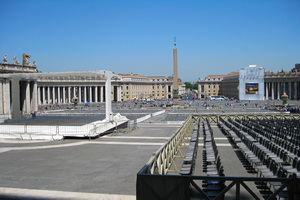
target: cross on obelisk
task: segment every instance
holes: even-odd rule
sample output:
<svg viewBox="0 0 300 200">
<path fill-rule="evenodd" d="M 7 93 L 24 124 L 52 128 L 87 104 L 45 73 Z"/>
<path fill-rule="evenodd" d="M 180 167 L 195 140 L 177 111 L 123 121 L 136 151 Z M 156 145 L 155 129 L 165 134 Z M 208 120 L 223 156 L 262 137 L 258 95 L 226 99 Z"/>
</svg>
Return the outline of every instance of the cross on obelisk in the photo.
<svg viewBox="0 0 300 200">
<path fill-rule="evenodd" d="M 178 94 L 178 72 L 177 55 L 176 40 L 176 36 L 174 39 L 173 57 L 173 106 L 177 106 L 179 105 Z"/>
</svg>

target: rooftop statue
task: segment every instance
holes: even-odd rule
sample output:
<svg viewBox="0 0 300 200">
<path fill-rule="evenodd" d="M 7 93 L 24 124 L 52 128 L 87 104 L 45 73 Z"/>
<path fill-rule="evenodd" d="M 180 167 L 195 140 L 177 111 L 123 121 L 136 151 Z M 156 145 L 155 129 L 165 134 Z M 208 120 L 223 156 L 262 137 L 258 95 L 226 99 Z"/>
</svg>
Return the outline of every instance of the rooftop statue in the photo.
<svg viewBox="0 0 300 200">
<path fill-rule="evenodd" d="M 29 60 L 31 56 L 32 55 L 24 54 L 23 55 L 23 64 L 22 62 L 23 66 L 29 66 L 30 64 Z"/>
<path fill-rule="evenodd" d="M 5 54 L 3 58 L 3 63 L 7 63 L 7 56 Z"/>
<path fill-rule="evenodd" d="M 31 66 L 36 67 L 36 59 L 35 61 L 34 59 L 33 64 L 33 65 Z"/>
<path fill-rule="evenodd" d="M 18 65 L 19 65 L 19 63 L 16 56 L 14 56 L 13 59 L 13 64 Z"/>
</svg>

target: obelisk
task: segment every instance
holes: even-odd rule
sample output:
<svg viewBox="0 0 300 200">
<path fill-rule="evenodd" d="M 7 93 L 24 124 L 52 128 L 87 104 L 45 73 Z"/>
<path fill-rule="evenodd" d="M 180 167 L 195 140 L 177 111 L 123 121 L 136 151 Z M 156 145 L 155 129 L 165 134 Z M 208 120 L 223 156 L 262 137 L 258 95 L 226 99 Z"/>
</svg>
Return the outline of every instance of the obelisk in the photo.
<svg viewBox="0 0 300 200">
<path fill-rule="evenodd" d="M 177 106 L 179 105 L 178 94 L 178 71 L 177 56 L 176 39 L 175 37 L 174 41 L 173 56 L 173 106 Z"/>
</svg>

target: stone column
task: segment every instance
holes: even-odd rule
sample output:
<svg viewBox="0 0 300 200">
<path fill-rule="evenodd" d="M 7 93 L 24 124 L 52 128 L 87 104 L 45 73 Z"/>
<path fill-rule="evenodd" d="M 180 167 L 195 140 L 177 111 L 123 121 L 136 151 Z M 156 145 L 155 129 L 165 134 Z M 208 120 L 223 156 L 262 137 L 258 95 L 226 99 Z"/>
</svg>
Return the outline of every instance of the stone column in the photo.
<svg viewBox="0 0 300 200">
<path fill-rule="evenodd" d="M 104 87 L 102 86 L 100 86 L 100 102 L 104 102 L 103 101 Z"/>
<path fill-rule="evenodd" d="M 37 87 L 37 95 L 38 101 L 38 105 L 41 105 L 41 94 L 40 90 L 41 92 L 41 87 Z"/>
<path fill-rule="evenodd" d="M 265 99 L 268 100 L 269 98 L 269 92 L 268 94 L 269 90 L 268 84 L 270 83 L 266 82 L 266 86 Z"/>
<path fill-rule="evenodd" d="M 11 83 L 12 81 L 12 88 L 11 86 L 12 92 L 12 119 L 16 119 L 20 118 L 21 114 L 20 116 L 20 85 L 19 81 L 20 82 L 19 78 L 15 77 L 13 77 Z"/>
<path fill-rule="evenodd" d="M 81 90 L 81 86 L 79 86 L 78 89 L 79 90 L 78 93 L 78 102 L 81 103 L 82 101 L 82 95 Z"/>
<path fill-rule="evenodd" d="M 73 97 L 77 97 L 76 90 L 77 89 L 75 85 L 73 88 Z"/>
<path fill-rule="evenodd" d="M 60 104 L 61 102 L 61 93 L 60 86 L 58 86 L 57 89 L 57 100 L 58 98 L 57 103 Z"/>
<path fill-rule="evenodd" d="M 50 104 L 50 86 L 48 86 L 47 89 L 47 104 Z"/>
<path fill-rule="evenodd" d="M 87 101 L 87 93 L 86 95 L 87 90 L 87 86 L 84 86 L 84 103 L 88 102 Z"/>
<path fill-rule="evenodd" d="M 11 114 L 11 110 L 10 95 L 11 97 L 10 90 L 10 81 L 9 79 L 5 79 L 3 82 L 3 88 L 4 96 L 3 109 L 3 113 L 6 114 Z"/>
<path fill-rule="evenodd" d="M 117 86 L 117 90 L 118 92 L 117 97 L 117 101 L 121 101 L 121 86 Z"/>
<path fill-rule="evenodd" d="M 45 95 L 45 86 L 42 86 L 42 104 L 46 104 L 46 103 L 45 100 L 46 102 Z"/>
<path fill-rule="evenodd" d="M 38 100 L 38 96 L 39 98 L 37 86 L 37 81 L 33 81 L 33 86 L 32 95 L 31 104 L 31 108 L 30 112 L 34 112 L 38 111 L 38 102 L 37 104 Z"/>
<path fill-rule="evenodd" d="M 95 101 L 97 104 L 98 100 L 98 86 L 95 86 L 95 90 L 94 88 L 95 94 Z"/>
<path fill-rule="evenodd" d="M 25 108 L 23 105 L 23 111 L 27 113 L 30 113 L 30 82 L 28 81 L 26 81 L 26 85 L 25 98 Z"/>
<path fill-rule="evenodd" d="M 111 91 L 111 79 L 112 75 L 111 72 L 106 71 L 106 75 L 105 90 L 105 97 L 106 113 L 106 121 L 109 122 L 107 121 L 112 121 L 113 117 L 113 115 L 111 105 L 112 98 Z"/>
<path fill-rule="evenodd" d="M 71 101 L 71 90 L 70 92 L 71 88 L 72 87 L 68 86 L 68 98 L 67 102 L 70 103 Z"/>
<path fill-rule="evenodd" d="M 279 101 L 280 97 L 280 88 L 281 90 L 280 86 L 280 82 L 277 82 L 277 98 Z"/>
<path fill-rule="evenodd" d="M 52 100 L 53 98 L 52 103 L 55 104 L 56 102 L 56 97 L 55 90 L 55 86 L 53 86 L 52 89 Z"/>
<path fill-rule="evenodd" d="M 271 85 L 271 99 L 274 100 L 274 82 L 272 82 Z"/>
<path fill-rule="evenodd" d="M 62 99 L 63 97 L 63 101 L 62 101 L 65 105 L 66 101 L 66 92 L 65 87 L 67 86 L 63 86 L 62 90 L 63 89 L 62 93 L 63 92 L 62 96 L 63 95 L 63 96 Z"/>
<path fill-rule="evenodd" d="M 93 102 L 92 88 L 92 86 L 89 86 L 89 97 L 90 103 Z"/>
</svg>

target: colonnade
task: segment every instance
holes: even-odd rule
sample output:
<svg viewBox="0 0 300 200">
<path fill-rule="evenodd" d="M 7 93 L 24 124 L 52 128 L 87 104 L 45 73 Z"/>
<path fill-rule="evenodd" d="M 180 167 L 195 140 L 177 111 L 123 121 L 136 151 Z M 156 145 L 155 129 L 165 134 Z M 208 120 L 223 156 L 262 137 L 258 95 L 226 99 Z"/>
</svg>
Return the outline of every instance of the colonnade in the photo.
<svg viewBox="0 0 300 200">
<path fill-rule="evenodd" d="M 10 80 L 8 79 L 3 79 L 1 80 L 0 81 L 0 96 L 1 94 L 0 101 L 0 114 L 10 114 Z"/>
<path fill-rule="evenodd" d="M 299 84 L 300 82 L 296 80 L 290 81 L 284 80 L 286 81 L 266 81 L 265 79 L 265 99 L 270 99 L 274 100 L 275 99 L 280 99 L 283 94 L 285 93 L 288 95 L 288 99 L 293 100 L 299 100 L 300 98 L 300 93 L 299 88 L 300 90 Z"/>
<path fill-rule="evenodd" d="M 25 79 L 15 76 L 14 77 L 0 80 L 0 93 L 1 97 L 0 100 L 0 114 L 11 114 L 12 118 L 16 119 L 20 116 L 21 112 L 22 114 L 34 112 L 38 110 L 37 101 L 37 81 L 34 79 Z"/>
<path fill-rule="evenodd" d="M 105 102 L 105 86 L 97 86 L 93 85 L 85 86 L 73 86 L 49 85 L 40 85 L 37 90 L 38 94 L 38 104 L 40 105 L 55 104 L 65 104 L 72 103 L 75 96 L 77 99 L 78 103 L 85 103 L 87 102 L 92 103 Z M 113 86 L 112 89 L 112 100 L 115 101 L 121 101 L 121 90 L 120 86 Z"/>
</svg>

